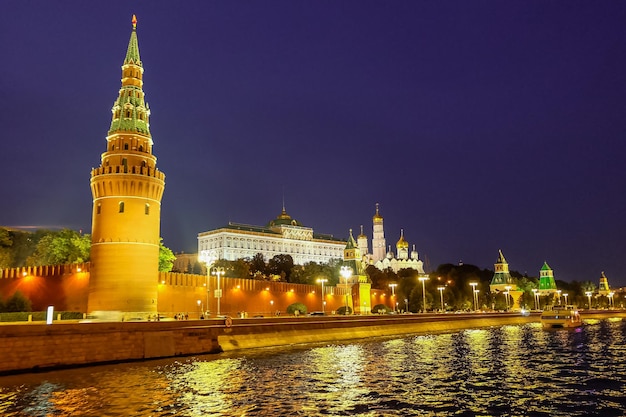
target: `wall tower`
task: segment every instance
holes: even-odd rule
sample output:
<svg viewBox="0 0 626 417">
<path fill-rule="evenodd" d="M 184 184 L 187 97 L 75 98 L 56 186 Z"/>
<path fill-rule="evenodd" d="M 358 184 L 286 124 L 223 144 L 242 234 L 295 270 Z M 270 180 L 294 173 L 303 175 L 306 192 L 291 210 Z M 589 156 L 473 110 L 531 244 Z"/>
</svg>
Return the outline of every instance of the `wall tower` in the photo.
<svg viewBox="0 0 626 417">
<path fill-rule="evenodd" d="M 144 99 L 143 84 L 143 68 L 139 53 L 136 29 L 137 20 L 133 15 L 131 36 L 122 68 L 121 88 L 112 109 L 112 119 L 106 140 L 106 150 L 101 156 L 101 165 L 91 171 L 91 189 L 93 198 L 91 264 L 88 303 L 88 312 L 117 311 L 122 312 L 122 317 L 140 317 L 157 312 L 158 261 L 160 238 L 160 206 L 165 184 L 165 175 L 156 168 L 156 158 L 152 153 L 153 143 L 149 128 L 149 107 Z"/>
</svg>

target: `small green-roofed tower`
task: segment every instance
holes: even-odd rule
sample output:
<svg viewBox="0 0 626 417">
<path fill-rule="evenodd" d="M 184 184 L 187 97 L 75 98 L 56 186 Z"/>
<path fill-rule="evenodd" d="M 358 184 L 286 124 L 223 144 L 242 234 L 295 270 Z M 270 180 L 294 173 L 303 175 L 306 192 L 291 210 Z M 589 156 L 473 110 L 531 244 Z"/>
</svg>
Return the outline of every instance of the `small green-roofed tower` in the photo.
<svg viewBox="0 0 626 417">
<path fill-rule="evenodd" d="M 344 258 L 343 265 L 348 266 L 352 269 L 354 275 L 362 275 L 363 273 L 362 258 L 359 247 L 354 239 L 351 228 L 349 232 L 349 237 L 348 241 L 344 250 Z"/>
<path fill-rule="evenodd" d="M 497 260 L 494 266 L 494 275 L 491 282 L 490 287 L 491 291 L 507 291 L 512 288 L 516 288 L 517 286 L 514 281 L 510 274 L 509 270 L 509 266 L 501 250 L 499 250 L 499 255 Z"/>
<path fill-rule="evenodd" d="M 602 295 L 606 295 L 610 293 L 610 289 L 608 281 L 608 279 L 605 275 L 604 271 L 602 271 L 599 283 L 598 293 Z"/>
<path fill-rule="evenodd" d="M 558 290 L 555 281 L 553 271 L 545 261 L 541 269 L 540 268 L 540 273 L 539 290 L 540 294 L 547 294 L 554 293 Z"/>
</svg>

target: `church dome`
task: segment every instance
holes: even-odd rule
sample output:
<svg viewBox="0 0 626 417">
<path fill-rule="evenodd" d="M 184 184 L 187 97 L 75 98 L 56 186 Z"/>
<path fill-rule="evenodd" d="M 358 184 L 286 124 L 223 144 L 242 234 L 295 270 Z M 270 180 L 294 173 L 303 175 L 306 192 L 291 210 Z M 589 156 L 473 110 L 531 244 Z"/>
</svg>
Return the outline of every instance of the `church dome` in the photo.
<svg viewBox="0 0 626 417">
<path fill-rule="evenodd" d="M 290 215 L 288 215 L 284 207 L 283 208 L 281 214 L 278 215 L 277 218 L 269 222 L 269 226 L 278 226 L 285 225 L 298 226 L 302 226 L 302 224 L 298 221 L 294 219 L 292 219 Z"/>
<path fill-rule="evenodd" d="M 401 231 L 401 236 L 396 245 L 397 248 L 400 249 L 408 249 L 409 245 L 409 243 L 404 239 L 403 230 L 402 228 Z"/>
</svg>

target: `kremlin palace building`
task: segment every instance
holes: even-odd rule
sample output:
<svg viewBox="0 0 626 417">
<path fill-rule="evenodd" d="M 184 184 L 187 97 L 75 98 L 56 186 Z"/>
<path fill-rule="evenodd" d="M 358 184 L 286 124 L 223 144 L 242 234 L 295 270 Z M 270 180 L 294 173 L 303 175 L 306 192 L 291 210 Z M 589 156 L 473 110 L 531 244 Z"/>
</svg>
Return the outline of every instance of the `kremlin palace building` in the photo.
<svg viewBox="0 0 626 417">
<path fill-rule="evenodd" d="M 285 254 L 291 256 L 295 264 L 302 265 L 309 262 L 326 263 L 333 259 L 342 259 L 347 244 L 353 239 L 351 234 L 348 242 L 330 235 L 314 233 L 312 228 L 303 226 L 300 222 L 292 218 L 283 207 L 282 212 L 265 226 L 256 226 L 229 222 L 226 226 L 198 234 L 198 257 L 207 263 L 219 259 L 233 261 L 238 259 L 251 258 L 261 252 L 266 262 L 276 255 Z M 391 269 L 396 273 L 401 269 L 413 269 L 423 274 L 423 262 L 419 259 L 415 246 L 409 254 L 409 243 L 405 240 L 403 230 L 396 246 L 396 254 L 393 253 L 390 245 L 387 252 L 384 234 L 383 220 L 377 203 L 373 223 L 372 253 L 369 249 L 368 240 L 361 225 L 361 233 L 356 240 L 363 269 L 369 265 L 374 265 L 381 270 Z"/>
</svg>

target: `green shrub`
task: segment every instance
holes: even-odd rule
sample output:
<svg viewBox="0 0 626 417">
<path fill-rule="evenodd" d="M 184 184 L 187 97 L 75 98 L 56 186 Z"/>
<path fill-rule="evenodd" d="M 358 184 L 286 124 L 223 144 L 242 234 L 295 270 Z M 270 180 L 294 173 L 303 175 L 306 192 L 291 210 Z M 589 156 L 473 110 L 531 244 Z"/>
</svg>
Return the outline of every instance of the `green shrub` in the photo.
<svg viewBox="0 0 626 417">
<path fill-rule="evenodd" d="M 337 309 L 336 312 L 337 315 L 348 315 L 352 314 L 352 309 L 348 306 L 342 306 Z"/>
<path fill-rule="evenodd" d="M 372 313 L 377 314 L 385 314 L 392 310 L 384 304 L 376 304 L 372 309 Z"/>
<path fill-rule="evenodd" d="M 31 307 L 31 301 L 19 291 L 16 291 L 12 296 L 5 301 L 4 306 L 4 312 L 30 312 L 32 308 Z"/>
<path fill-rule="evenodd" d="M 303 304 L 298 302 L 292 304 L 287 307 L 287 314 L 292 315 L 294 315 L 297 310 L 299 315 L 306 315 L 307 313 L 307 307 Z"/>
</svg>

